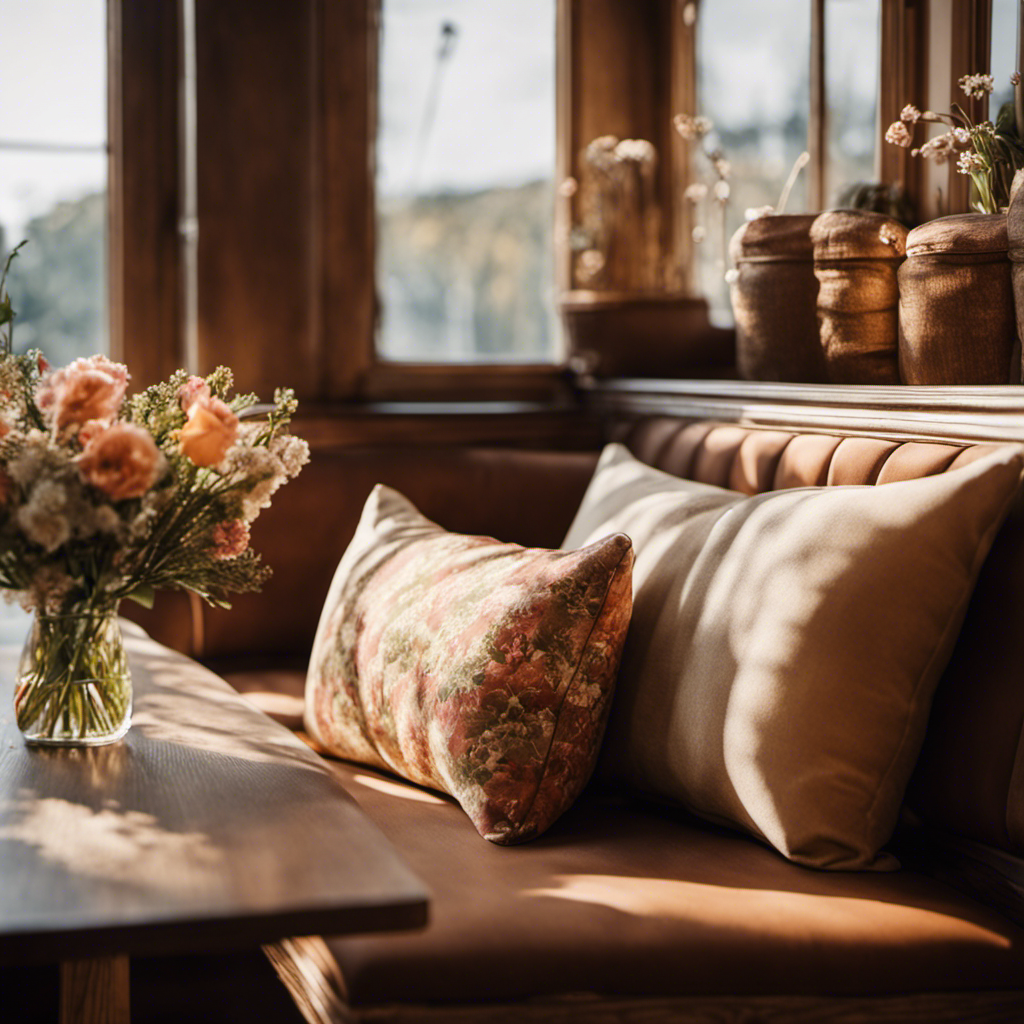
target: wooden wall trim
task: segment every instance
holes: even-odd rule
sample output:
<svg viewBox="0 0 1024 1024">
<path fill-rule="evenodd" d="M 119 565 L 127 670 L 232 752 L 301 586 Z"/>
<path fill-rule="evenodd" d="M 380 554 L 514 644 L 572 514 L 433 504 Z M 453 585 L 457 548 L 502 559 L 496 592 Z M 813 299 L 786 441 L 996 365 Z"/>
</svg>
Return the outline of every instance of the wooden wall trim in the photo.
<svg viewBox="0 0 1024 1024">
<path fill-rule="evenodd" d="M 109 234 L 109 311 L 111 356 L 130 365 L 134 391 L 163 379 L 182 363 L 182 272 L 179 221 L 181 210 L 179 90 L 181 43 L 179 3 L 140 4 L 121 0 L 108 0 Z"/>
<path fill-rule="evenodd" d="M 884 142 L 884 134 L 889 125 L 898 118 L 903 107 L 909 102 L 922 107 L 927 106 L 927 0 L 881 0 L 881 46 L 877 153 L 876 168 L 878 180 L 890 184 L 901 184 L 916 210 L 920 208 L 924 184 L 921 159 L 910 156 L 910 150 Z"/>
<path fill-rule="evenodd" d="M 1017 386 L 987 387 L 948 387 L 847 385 L 827 386 L 725 381 L 625 381 L 595 383 L 586 388 L 587 407 L 597 416 L 665 415 L 769 427 L 787 427 L 816 432 L 899 438 L 904 440 L 991 441 L 1024 443 L 1024 388 Z"/>
<path fill-rule="evenodd" d="M 598 421 L 576 405 L 567 403 L 560 406 L 534 402 L 461 402 L 379 402 L 345 406 L 311 404 L 301 407 L 292 427 L 294 433 L 306 440 L 314 454 L 371 446 L 393 445 L 409 448 L 444 445 L 467 446 L 491 445 L 550 450 L 594 450 L 600 446 L 601 436 Z"/>
</svg>

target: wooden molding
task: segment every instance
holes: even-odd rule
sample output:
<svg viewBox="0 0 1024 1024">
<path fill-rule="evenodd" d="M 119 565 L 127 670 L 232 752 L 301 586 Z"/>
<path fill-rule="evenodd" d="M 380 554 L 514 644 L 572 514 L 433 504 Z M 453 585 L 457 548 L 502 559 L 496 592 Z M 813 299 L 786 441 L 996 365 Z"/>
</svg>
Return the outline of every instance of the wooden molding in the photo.
<svg viewBox="0 0 1024 1024">
<path fill-rule="evenodd" d="M 809 385 L 730 381 L 624 381 L 592 383 L 586 387 L 587 405 L 599 416 L 636 416 L 663 415 L 767 427 L 797 429 L 803 432 L 835 433 L 909 440 L 1024 443 L 1024 388 L 1019 386 L 953 387 L 846 385 Z"/>
<path fill-rule="evenodd" d="M 183 362 L 181 301 L 182 271 L 179 220 L 182 211 L 180 169 L 181 141 L 178 98 L 181 53 L 178 3 L 143 4 L 109 0 L 108 9 L 109 234 L 109 307 L 111 356 L 131 366 L 133 391 L 163 379 Z"/>
</svg>

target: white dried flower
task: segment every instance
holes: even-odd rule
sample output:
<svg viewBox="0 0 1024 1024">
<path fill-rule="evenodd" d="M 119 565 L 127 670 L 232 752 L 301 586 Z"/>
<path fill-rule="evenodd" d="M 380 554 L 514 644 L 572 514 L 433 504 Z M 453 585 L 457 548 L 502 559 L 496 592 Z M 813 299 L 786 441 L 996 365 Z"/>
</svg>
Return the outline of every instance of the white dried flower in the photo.
<svg viewBox="0 0 1024 1024">
<path fill-rule="evenodd" d="M 945 163 L 957 153 L 956 140 L 952 132 L 946 132 L 926 142 L 918 149 L 912 150 L 912 155 L 929 159 L 940 165 Z"/>
<path fill-rule="evenodd" d="M 906 124 L 902 119 L 891 124 L 887 129 L 884 137 L 886 142 L 906 148 L 912 144 L 912 135 Z"/>
<path fill-rule="evenodd" d="M 701 225 L 697 225 L 692 228 L 691 235 L 693 241 L 698 244 L 702 242 L 706 239 L 706 229 Z"/>
<path fill-rule="evenodd" d="M 958 84 L 966 95 L 971 98 L 980 99 L 993 92 L 995 85 L 993 75 L 977 73 L 963 76 L 959 79 Z"/>
<path fill-rule="evenodd" d="M 902 256 L 905 252 L 905 244 L 903 234 L 895 229 L 891 224 L 883 224 L 879 230 L 879 238 L 883 243 L 892 247 L 896 255 Z"/>
<path fill-rule="evenodd" d="M 731 175 L 731 164 L 717 152 L 712 157 L 712 162 L 715 170 L 721 179 L 728 179 Z"/>
<path fill-rule="evenodd" d="M 673 126 L 684 140 L 693 141 L 701 139 L 713 129 L 713 123 L 709 118 L 699 115 L 684 114 L 680 113 L 673 118 Z"/>
<path fill-rule="evenodd" d="M 713 196 L 716 202 L 724 203 L 728 201 L 730 194 L 730 187 L 728 182 L 724 180 L 718 180 L 713 187 Z"/>
<path fill-rule="evenodd" d="M 285 473 L 290 479 L 298 475 L 302 467 L 309 462 L 309 447 L 307 441 L 292 435 L 280 435 L 270 442 L 269 449 L 278 458 Z"/>
<path fill-rule="evenodd" d="M 1009 75 L 1010 84 L 1015 87 L 1021 83 L 1021 76 L 1019 72 L 1015 70 Z"/>
<path fill-rule="evenodd" d="M 571 176 L 564 179 L 560 184 L 558 188 L 558 193 L 561 198 L 570 198 L 576 194 L 578 190 L 578 180 Z"/>
<path fill-rule="evenodd" d="M 900 120 L 908 124 L 915 124 L 921 117 L 921 111 L 912 104 L 906 104 L 900 114 Z"/>
<path fill-rule="evenodd" d="M 966 128 L 960 127 L 955 127 L 951 129 L 951 133 L 958 144 L 965 145 L 970 144 L 971 140 L 970 132 Z"/>
<path fill-rule="evenodd" d="M 584 156 L 587 163 L 595 169 L 607 171 L 616 161 L 615 150 L 620 140 L 614 135 L 605 135 L 591 141 L 586 148 Z"/>
<path fill-rule="evenodd" d="M 739 271 L 735 268 L 731 268 L 725 272 L 724 279 L 729 285 L 735 284 L 739 279 Z"/>
<path fill-rule="evenodd" d="M 986 170 L 986 161 L 978 154 L 972 151 L 967 151 L 960 154 L 957 164 L 957 169 L 958 173 L 967 175 L 977 171 L 982 172 Z"/>
<path fill-rule="evenodd" d="M 708 190 L 706 184 L 699 182 L 695 182 L 688 185 L 684 191 L 684 199 L 694 204 L 701 202 L 707 195 Z"/>
<path fill-rule="evenodd" d="M 603 255 L 599 250 L 593 249 L 588 249 L 581 253 L 578 263 L 581 276 L 586 280 L 590 280 L 597 276 L 603 269 L 605 265 L 605 260 Z"/>
<path fill-rule="evenodd" d="M 67 540 L 71 531 L 69 520 L 65 512 L 67 504 L 67 492 L 61 483 L 53 479 L 41 479 L 32 489 L 29 499 L 17 512 L 17 522 L 29 540 L 51 552 Z"/>
<path fill-rule="evenodd" d="M 656 157 L 655 147 L 649 141 L 641 139 L 623 139 L 615 148 L 615 156 L 618 160 L 644 164 L 654 164 Z"/>
<path fill-rule="evenodd" d="M 772 214 L 775 212 L 774 207 L 770 205 L 766 205 L 758 207 L 751 207 L 746 209 L 744 215 L 746 221 L 753 221 Z"/>
</svg>

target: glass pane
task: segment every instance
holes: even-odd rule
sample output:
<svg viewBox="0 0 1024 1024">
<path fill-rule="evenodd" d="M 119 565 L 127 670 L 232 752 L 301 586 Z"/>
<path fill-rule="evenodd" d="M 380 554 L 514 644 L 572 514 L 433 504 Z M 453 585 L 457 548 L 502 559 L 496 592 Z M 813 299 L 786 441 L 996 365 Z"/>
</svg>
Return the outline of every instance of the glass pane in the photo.
<svg viewBox="0 0 1024 1024">
<path fill-rule="evenodd" d="M 4 27 L 4 52 L 0 65 L 0 250 L 4 254 L 22 239 L 29 240 L 12 266 L 8 286 L 16 312 L 14 339 L 16 348 L 40 347 L 54 365 L 109 348 L 106 324 L 106 3 L 102 0 L 0 0 L 0 22 Z"/>
<path fill-rule="evenodd" d="M 1009 80 L 1012 72 L 1017 69 L 1018 11 L 1021 0 L 992 0 L 991 69 L 996 88 L 990 98 L 989 113 L 990 118 L 995 121 L 1003 104 L 1012 102 L 1013 90 Z"/>
<path fill-rule="evenodd" d="M 704 141 L 706 151 L 719 146 L 730 166 L 730 196 L 723 212 L 712 196 L 715 174 L 709 161 L 698 154 L 695 180 L 705 182 L 710 189 L 695 211 L 700 221 L 697 249 L 698 286 L 711 304 L 713 318 L 720 323 L 732 318 L 724 279 L 725 259 L 723 244 L 743 222 L 746 209 L 776 205 L 794 163 L 807 146 L 809 99 L 810 5 L 807 0 L 774 0 L 769 4 L 751 3 L 747 0 L 705 0 L 700 4 L 697 43 L 699 112 L 713 120 L 715 129 Z M 806 204 L 806 175 L 800 174 L 789 196 L 785 212 L 803 212 Z"/>
<path fill-rule="evenodd" d="M 826 89 L 828 126 L 828 157 L 826 187 L 828 206 L 849 205 L 842 195 L 856 184 L 874 182 L 880 46 L 880 0 L 827 0 L 825 10 Z"/>
<path fill-rule="evenodd" d="M 555 0 L 384 0 L 379 78 L 379 121 L 377 143 L 377 282 L 383 305 L 378 350 L 387 359 L 439 362 L 553 360 L 556 354 L 552 258 L 555 88 Z"/>
</svg>

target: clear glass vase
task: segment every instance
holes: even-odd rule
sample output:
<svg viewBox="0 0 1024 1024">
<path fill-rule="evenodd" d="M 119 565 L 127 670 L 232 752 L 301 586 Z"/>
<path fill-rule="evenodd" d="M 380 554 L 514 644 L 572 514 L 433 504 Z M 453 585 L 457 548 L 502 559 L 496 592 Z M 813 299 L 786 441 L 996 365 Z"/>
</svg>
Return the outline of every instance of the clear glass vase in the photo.
<svg viewBox="0 0 1024 1024">
<path fill-rule="evenodd" d="M 27 743 L 58 746 L 90 746 L 111 743 L 122 737 L 130 727 L 132 704 L 131 678 L 115 607 L 103 606 L 69 614 L 49 615 L 37 613 L 21 656 L 15 696 L 16 721 Z"/>
</svg>

